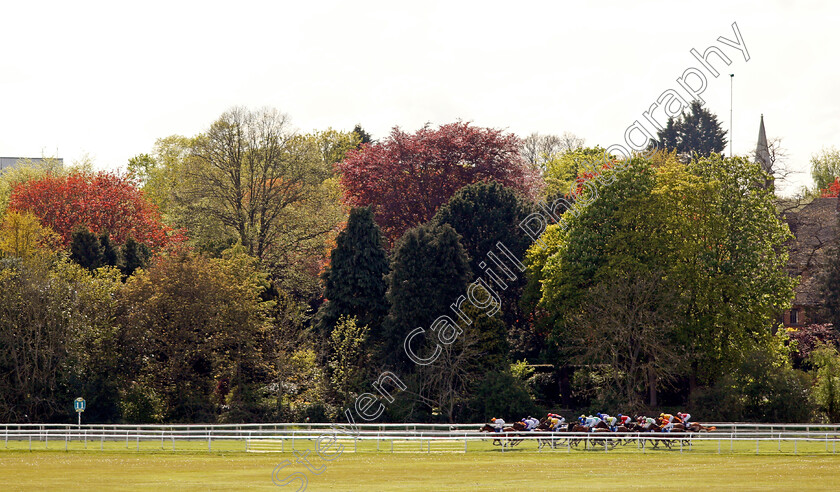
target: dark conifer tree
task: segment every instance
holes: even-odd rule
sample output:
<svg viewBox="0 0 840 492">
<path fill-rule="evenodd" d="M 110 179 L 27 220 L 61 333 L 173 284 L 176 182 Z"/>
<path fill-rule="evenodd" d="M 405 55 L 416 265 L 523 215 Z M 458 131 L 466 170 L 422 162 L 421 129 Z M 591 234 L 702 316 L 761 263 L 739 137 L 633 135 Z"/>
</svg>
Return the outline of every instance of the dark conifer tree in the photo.
<svg viewBox="0 0 840 492">
<path fill-rule="evenodd" d="M 680 148 L 680 140 L 678 124 L 673 117 L 670 117 L 667 122 L 666 127 L 658 132 L 658 147 L 660 148 L 672 150 Z"/>
<path fill-rule="evenodd" d="M 147 265 L 150 255 L 150 250 L 146 245 L 139 243 L 130 236 L 121 249 L 121 254 L 120 271 L 127 277 L 133 275 L 138 268 L 143 268 Z"/>
<path fill-rule="evenodd" d="M 676 119 L 670 117 L 666 127 L 657 133 L 657 147 L 669 150 L 675 150 L 679 153 L 696 154 L 704 158 L 712 153 L 721 153 L 727 146 L 726 131 L 722 129 L 718 117 L 703 107 L 703 103 L 695 100 L 691 102 L 688 114 L 684 112 Z"/>
<path fill-rule="evenodd" d="M 524 261 L 525 254 L 532 240 L 519 228 L 519 224 L 532 212 L 533 205 L 523 199 L 513 190 L 493 181 L 475 183 L 461 188 L 435 215 L 433 222 L 451 225 L 461 237 L 461 243 L 469 256 L 471 270 L 477 277 L 483 274 L 482 264 L 487 265 L 488 261 L 487 253 L 493 251 L 498 254 L 497 243 L 501 243 L 518 258 Z M 506 280 L 507 289 L 503 290 L 495 286 L 502 299 L 502 312 L 499 316 L 510 331 L 508 335 L 517 356 L 534 358 L 542 345 L 528 328 L 528 322 L 519 305 L 525 283 L 524 275 L 520 275 L 517 281 Z"/>
<path fill-rule="evenodd" d="M 428 335 L 431 323 L 441 315 L 456 316 L 449 306 L 464 294 L 472 276 L 467 255 L 459 240 L 459 236 L 449 224 L 428 223 L 409 230 L 398 241 L 392 254 L 391 271 L 387 277 L 390 310 L 384 324 L 383 343 L 381 351 L 383 361 L 391 367 L 405 370 L 413 365 L 404 352 L 404 338 L 417 327 L 426 328 Z"/>
<path fill-rule="evenodd" d="M 381 324 L 388 311 L 385 277 L 388 271 L 388 259 L 383 244 L 383 237 L 370 208 L 356 208 L 351 211 L 346 228 L 337 237 L 336 246 L 331 253 L 330 264 L 322 275 L 325 287 L 324 296 L 327 299 L 318 312 L 315 325 L 317 333 L 322 337 L 328 337 L 340 316 L 356 317 L 358 326 L 367 326 L 369 330 L 368 340 L 374 343 L 380 339 Z"/>
<path fill-rule="evenodd" d="M 432 221 L 439 224 L 449 224 L 461 237 L 461 243 L 470 258 L 470 268 L 477 274 L 481 272 L 479 264 L 486 261 L 486 253 L 496 249 L 497 242 L 501 242 L 515 255 L 521 260 L 531 242 L 529 237 L 519 228 L 519 224 L 531 213 L 532 206 L 526 201 L 520 198 L 515 191 L 495 181 L 473 183 L 462 188 L 444 205 L 439 209 Z"/>
<path fill-rule="evenodd" d="M 356 124 L 352 132 L 359 137 L 359 142 L 358 146 L 359 148 L 364 144 L 369 144 L 373 142 L 371 135 L 366 131 L 363 128 L 360 124 Z"/>
<path fill-rule="evenodd" d="M 92 270 L 103 266 L 104 262 L 103 247 L 98 237 L 87 229 L 79 228 L 72 232 L 70 248 L 70 259 L 85 268 Z"/>
<path fill-rule="evenodd" d="M 111 242 L 108 234 L 104 233 L 100 235 L 99 240 L 101 246 L 102 256 L 102 266 L 118 266 L 118 251 Z"/>
</svg>

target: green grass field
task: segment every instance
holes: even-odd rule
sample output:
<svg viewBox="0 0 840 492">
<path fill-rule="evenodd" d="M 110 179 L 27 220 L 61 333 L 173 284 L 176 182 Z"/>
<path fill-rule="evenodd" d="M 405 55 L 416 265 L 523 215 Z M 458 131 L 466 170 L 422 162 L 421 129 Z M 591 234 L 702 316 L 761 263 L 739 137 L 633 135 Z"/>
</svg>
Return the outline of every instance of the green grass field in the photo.
<svg viewBox="0 0 840 492">
<path fill-rule="evenodd" d="M 68 451 L 64 452 L 64 441 L 49 443 L 33 442 L 33 451 L 28 451 L 28 442 L 9 441 L 8 448 L 0 445 L 0 475 L 3 490 L 60 490 L 65 489 L 106 490 L 296 490 L 300 481 L 281 488 L 271 483 L 272 470 L 286 459 L 293 463 L 279 471 L 279 479 L 298 471 L 308 476 L 307 490 L 376 491 L 503 490 L 519 491 L 562 490 L 837 490 L 840 483 L 840 454 L 832 454 L 833 446 L 818 442 L 800 443 L 794 456 L 792 443 L 784 442 L 780 453 L 775 442 L 761 442 L 757 456 L 755 442 L 737 442 L 729 452 L 729 441 L 722 441 L 720 455 L 716 440 L 694 444 L 691 451 L 648 449 L 644 453 L 631 444 L 608 451 L 571 449 L 537 452 L 533 442 L 504 452 L 484 442 L 470 442 L 468 453 L 433 452 L 389 452 L 390 444 L 367 442 L 359 446 L 356 453 L 347 451 L 328 463 L 310 453 L 311 467 L 321 469 L 317 476 L 296 461 L 287 441 L 284 453 L 245 453 L 242 442 L 213 442 L 213 452 L 207 452 L 207 442 L 176 442 L 176 451 L 158 441 L 141 442 L 139 453 L 136 442 L 104 442 L 102 451 L 98 441 L 68 443 Z M 312 442 L 296 441 L 296 450 L 312 449 Z M 397 449 L 409 449 L 415 444 L 398 445 Z"/>
</svg>

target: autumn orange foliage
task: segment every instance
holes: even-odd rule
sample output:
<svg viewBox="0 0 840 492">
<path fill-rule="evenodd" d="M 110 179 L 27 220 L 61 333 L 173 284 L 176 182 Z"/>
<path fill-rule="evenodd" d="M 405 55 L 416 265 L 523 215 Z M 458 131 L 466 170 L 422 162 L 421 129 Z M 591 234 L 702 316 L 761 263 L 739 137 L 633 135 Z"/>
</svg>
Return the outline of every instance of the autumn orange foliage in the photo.
<svg viewBox="0 0 840 492">
<path fill-rule="evenodd" d="M 50 228 L 60 236 L 64 247 L 69 245 L 73 231 L 80 226 L 98 234 L 107 233 L 115 245 L 122 245 L 130 236 L 154 250 L 165 248 L 183 242 L 186 238 L 183 230 L 174 230 L 163 224 L 158 209 L 144 197 L 135 180 L 129 176 L 104 171 L 95 173 L 75 172 L 65 176 L 48 175 L 42 178 L 21 183 L 12 190 L 9 211 L 28 212 L 39 218 L 42 225 Z"/>
</svg>

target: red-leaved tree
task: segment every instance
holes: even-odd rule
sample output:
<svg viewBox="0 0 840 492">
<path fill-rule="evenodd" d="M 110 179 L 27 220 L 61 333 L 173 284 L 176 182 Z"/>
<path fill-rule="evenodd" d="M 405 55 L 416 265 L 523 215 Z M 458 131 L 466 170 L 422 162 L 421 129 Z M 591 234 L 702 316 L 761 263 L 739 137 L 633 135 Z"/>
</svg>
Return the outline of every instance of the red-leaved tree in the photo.
<svg viewBox="0 0 840 492">
<path fill-rule="evenodd" d="M 84 227 L 97 234 L 108 233 L 112 242 L 120 246 L 130 237 L 154 249 L 160 249 L 181 242 L 185 239 L 182 231 L 174 231 L 163 224 L 157 208 L 146 199 L 134 180 L 130 177 L 104 171 L 95 173 L 75 172 L 65 176 L 55 176 L 51 175 L 19 184 L 12 190 L 9 209 L 13 211 L 29 212 L 39 218 L 43 226 L 47 226 L 60 235 L 65 247 L 69 245 L 73 231 L 78 227 Z"/>
<path fill-rule="evenodd" d="M 822 197 L 838 197 L 838 194 L 840 194 L 840 177 L 837 177 L 833 182 L 828 185 L 828 187 L 820 190 Z"/>
<path fill-rule="evenodd" d="M 542 184 L 538 171 L 529 165 L 519 154 L 520 142 L 518 137 L 496 129 L 476 127 L 464 122 L 457 122 L 433 129 L 426 126 L 412 135 L 395 128 L 388 137 L 379 143 L 348 152 L 346 159 L 336 165 L 341 177 L 344 202 L 350 206 L 373 206 L 377 221 L 391 245 L 408 229 L 431 219 L 439 207 L 448 201 L 453 194 L 463 186 L 492 178 L 502 184 L 520 191 L 530 198 L 535 197 Z"/>
</svg>

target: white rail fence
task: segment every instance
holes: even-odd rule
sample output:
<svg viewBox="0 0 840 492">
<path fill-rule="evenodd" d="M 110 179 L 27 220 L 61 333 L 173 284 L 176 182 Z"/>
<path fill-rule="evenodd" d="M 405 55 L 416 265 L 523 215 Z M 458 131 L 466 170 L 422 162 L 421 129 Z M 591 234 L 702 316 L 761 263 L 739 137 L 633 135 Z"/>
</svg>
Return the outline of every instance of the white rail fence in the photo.
<svg viewBox="0 0 840 492">
<path fill-rule="evenodd" d="M 70 443 L 98 444 L 102 451 L 106 442 L 124 441 L 126 448 L 140 450 L 141 443 L 160 442 L 159 450 L 178 451 L 178 443 L 193 442 L 190 446 L 181 445 L 182 450 L 195 450 L 195 442 L 207 442 L 207 452 L 213 452 L 215 441 L 218 450 L 231 451 L 230 447 L 218 446 L 222 442 L 236 442 L 242 445 L 237 449 L 252 452 L 289 452 L 311 446 L 321 438 L 337 439 L 332 443 L 342 446 L 342 452 L 372 451 L 381 452 L 468 452 L 471 444 L 493 441 L 501 452 L 515 448 L 542 451 L 602 450 L 608 452 L 620 447 L 645 452 L 652 449 L 692 451 L 700 444 L 705 452 L 723 452 L 744 452 L 745 443 L 755 443 L 755 454 L 772 450 L 790 452 L 821 452 L 835 454 L 840 435 L 840 425 L 794 424 L 711 423 L 718 428 L 715 432 L 689 433 L 612 433 L 527 432 L 502 434 L 478 432 L 479 424 L 357 424 L 352 427 L 342 425 L 306 423 L 273 423 L 269 424 L 189 425 L 126 425 L 0 424 L 0 436 L 4 441 L 4 448 L 18 449 L 21 442 L 28 443 L 28 449 L 57 449 L 56 444 L 68 450 Z"/>
</svg>

